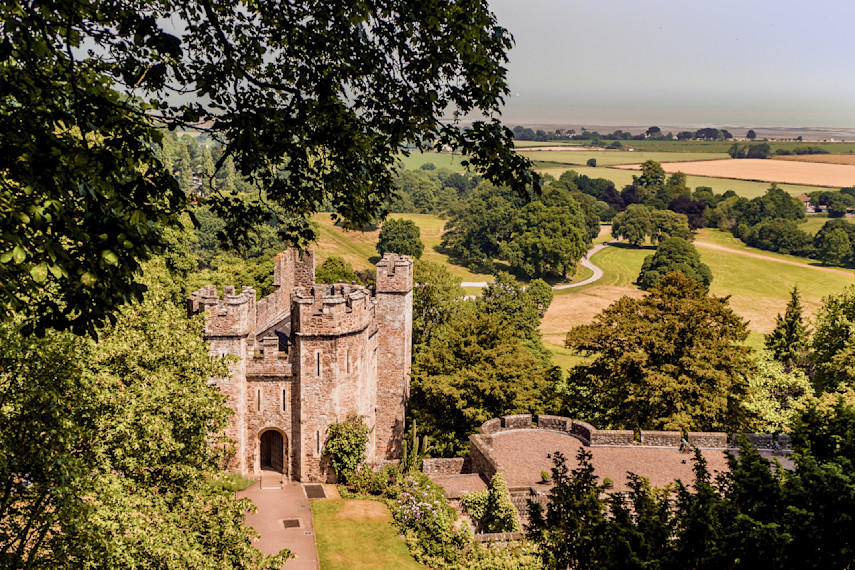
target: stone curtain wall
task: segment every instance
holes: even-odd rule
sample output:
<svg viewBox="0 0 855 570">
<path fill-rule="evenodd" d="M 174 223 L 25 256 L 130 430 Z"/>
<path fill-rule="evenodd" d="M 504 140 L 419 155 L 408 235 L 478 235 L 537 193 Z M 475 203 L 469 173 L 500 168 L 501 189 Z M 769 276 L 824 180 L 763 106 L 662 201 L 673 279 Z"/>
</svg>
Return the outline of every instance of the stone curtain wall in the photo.
<svg viewBox="0 0 855 570">
<path fill-rule="evenodd" d="M 471 465 L 471 457 L 459 458 L 446 458 L 424 459 L 422 463 L 422 472 L 429 475 L 446 475 L 467 474 L 472 472 Z"/>
</svg>

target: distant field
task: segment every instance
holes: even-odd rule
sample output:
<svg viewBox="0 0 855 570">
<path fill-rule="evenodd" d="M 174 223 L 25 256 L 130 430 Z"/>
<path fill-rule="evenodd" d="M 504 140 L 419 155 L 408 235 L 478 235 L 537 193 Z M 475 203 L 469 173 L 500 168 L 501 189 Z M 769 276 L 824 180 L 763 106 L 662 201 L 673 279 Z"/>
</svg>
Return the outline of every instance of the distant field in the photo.
<svg viewBox="0 0 855 570">
<path fill-rule="evenodd" d="M 340 255 L 359 271 L 371 267 L 380 259 L 375 247 L 379 236 L 379 229 L 365 232 L 356 231 L 346 232 L 333 224 L 329 214 L 314 214 L 313 220 L 320 224 L 320 237 L 314 247 L 316 254 L 316 261 L 318 265 L 331 255 Z M 449 258 L 436 250 L 439 246 L 445 221 L 434 216 L 422 214 L 391 214 L 389 218 L 401 218 L 413 220 L 420 228 L 422 241 L 426 244 L 422 259 L 428 260 L 446 265 L 452 273 L 465 281 L 493 281 L 492 275 L 475 273 L 463 267 L 450 263 Z"/>
<path fill-rule="evenodd" d="M 726 153 L 734 141 L 669 141 L 647 140 L 629 140 L 627 141 L 620 141 L 623 146 L 638 150 L 672 152 Z M 782 142 L 768 141 L 773 152 L 779 148 L 792 150 L 797 147 L 812 146 L 820 147 L 834 154 L 855 153 L 855 143 L 851 142 L 842 143 L 802 142 Z M 515 141 L 515 147 L 520 148 L 573 145 L 580 146 L 589 146 L 591 141 L 549 141 L 545 142 L 529 141 Z M 613 141 L 603 141 L 603 145 L 608 145 Z M 746 141 L 740 141 L 740 144 L 746 144 Z"/>
<path fill-rule="evenodd" d="M 742 197 L 751 198 L 763 195 L 770 186 L 770 183 L 731 179 L 696 176 L 689 175 L 686 180 L 689 187 L 707 186 L 712 188 L 713 192 L 721 194 L 728 190 L 732 190 Z M 630 170 L 614 168 L 598 168 L 576 166 L 568 167 L 563 167 L 536 168 L 538 172 L 551 174 L 557 178 L 566 170 L 572 170 L 593 178 L 605 178 L 613 181 L 619 189 L 628 184 L 632 184 L 632 176 L 637 173 Z M 780 188 L 793 195 L 801 194 L 826 189 L 822 187 L 792 184 L 779 184 Z M 675 165 L 675 169 L 679 170 L 679 167 Z"/>
<path fill-rule="evenodd" d="M 819 154 L 817 155 L 797 155 L 775 156 L 774 159 L 779 160 L 801 162 L 807 162 L 831 164 L 851 165 L 855 165 L 855 154 Z"/>
<path fill-rule="evenodd" d="M 401 155 L 398 158 L 402 163 L 405 169 L 410 169 L 412 170 L 420 168 L 423 164 L 432 163 L 438 168 L 446 168 L 456 172 L 466 170 L 459 162 L 465 158 L 458 154 L 445 153 L 423 152 L 413 151 L 409 157 Z"/>
<path fill-rule="evenodd" d="M 846 269 L 821 267 L 813 260 L 771 253 L 747 247 L 727 233 L 711 229 L 699 231 L 696 241 L 703 262 L 710 265 L 714 278 L 710 292 L 719 296 L 731 295 L 731 307 L 741 316 L 749 321 L 749 327 L 752 332 L 751 344 L 756 344 L 760 335 L 769 331 L 774 327 L 775 316 L 784 310 L 793 286 L 798 284 L 807 312 L 812 315 L 819 308 L 823 297 L 841 292 L 846 286 L 855 285 L 855 272 Z M 556 296 L 545 317 L 541 326 L 545 339 L 553 347 L 562 348 L 564 334 L 574 326 L 590 322 L 603 309 L 625 294 L 638 298 L 644 293 L 634 284 L 644 258 L 654 251 L 652 247 L 638 248 L 623 245 L 608 247 L 593 257 L 592 261 L 604 269 L 604 277 L 600 282 L 576 289 L 567 290 Z M 572 355 L 567 351 L 556 353 L 566 363 L 572 363 Z"/>
<path fill-rule="evenodd" d="M 683 162 L 679 164 L 664 164 L 663 168 L 669 173 L 679 171 L 692 175 L 734 179 L 823 186 L 837 188 L 855 185 L 855 165 L 828 164 L 809 162 L 782 161 L 762 159 L 727 159 L 711 161 Z"/>
<path fill-rule="evenodd" d="M 589 159 L 593 158 L 597 160 L 598 166 L 641 163 L 650 159 L 661 163 L 671 162 L 717 160 L 728 158 L 726 153 L 659 152 L 614 150 L 586 150 L 570 151 L 548 150 L 517 151 L 533 161 L 543 161 L 558 163 L 578 165 L 585 165 Z"/>
<path fill-rule="evenodd" d="M 803 222 L 799 223 L 799 229 L 813 235 L 815 235 L 829 219 L 826 213 L 820 213 L 816 214 L 808 214 L 807 219 Z M 849 219 L 847 221 L 853 222 L 855 220 Z"/>
</svg>

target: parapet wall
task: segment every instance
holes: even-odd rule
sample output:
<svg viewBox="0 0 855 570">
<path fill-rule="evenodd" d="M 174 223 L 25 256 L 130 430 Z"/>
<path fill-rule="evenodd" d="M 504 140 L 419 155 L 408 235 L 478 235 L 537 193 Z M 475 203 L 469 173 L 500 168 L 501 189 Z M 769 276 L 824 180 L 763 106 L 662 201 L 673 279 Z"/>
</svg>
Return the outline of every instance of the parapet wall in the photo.
<svg viewBox="0 0 855 570">
<path fill-rule="evenodd" d="M 413 289 L 413 262 L 411 258 L 391 253 L 386 253 L 383 257 L 376 265 L 376 292 L 393 292 L 406 293 Z"/>
<path fill-rule="evenodd" d="M 256 325 L 256 291 L 251 287 L 243 287 L 242 292 L 238 295 L 234 286 L 224 286 L 222 300 L 217 294 L 216 286 L 209 285 L 193 293 L 188 299 L 188 312 L 192 314 L 208 312 L 204 334 L 208 337 L 241 337 L 254 334 Z"/>
<path fill-rule="evenodd" d="M 456 457 L 454 458 L 440 458 L 424 459 L 422 463 L 422 472 L 429 475 L 454 475 L 471 473 L 471 457 Z"/>
<path fill-rule="evenodd" d="M 600 430 L 588 423 L 560 416 L 540 415 L 536 417 L 536 425 L 532 421 L 532 416 L 527 414 L 519 414 L 493 418 L 486 421 L 480 426 L 478 434 L 484 442 L 492 443 L 492 435 L 507 430 L 525 429 L 559 431 L 575 436 L 589 446 L 620 446 L 679 447 L 684 439 L 680 431 L 666 431 L 644 430 L 640 431 L 640 441 L 636 441 L 633 430 Z M 706 449 L 728 449 L 728 434 L 721 432 L 688 432 L 686 440 L 690 446 Z M 759 449 L 790 450 L 789 437 L 784 434 L 744 434 L 749 442 Z M 738 447 L 738 434 L 734 434 L 730 441 L 733 448 Z"/>
<path fill-rule="evenodd" d="M 292 295 L 292 331 L 298 334 L 324 336 L 337 336 L 362 330 L 371 324 L 375 315 L 375 302 L 368 291 L 363 286 L 340 284 L 331 285 L 316 284 L 310 288 L 299 287 L 295 289 Z"/>
</svg>

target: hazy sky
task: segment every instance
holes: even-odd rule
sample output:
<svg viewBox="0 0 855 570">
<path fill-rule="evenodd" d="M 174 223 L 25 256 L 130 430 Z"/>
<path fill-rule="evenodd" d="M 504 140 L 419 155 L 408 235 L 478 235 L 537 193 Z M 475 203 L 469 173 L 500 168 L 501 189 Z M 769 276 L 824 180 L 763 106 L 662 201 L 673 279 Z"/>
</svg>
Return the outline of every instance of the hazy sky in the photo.
<svg viewBox="0 0 855 570">
<path fill-rule="evenodd" d="M 512 94 L 504 112 L 505 122 L 581 123 L 607 125 L 654 124 L 682 125 L 815 126 L 855 127 L 855 3 L 851 0 L 776 1 L 760 0 L 542 0 L 488 0 L 501 25 L 509 29 L 517 40 L 508 65 Z"/>
</svg>

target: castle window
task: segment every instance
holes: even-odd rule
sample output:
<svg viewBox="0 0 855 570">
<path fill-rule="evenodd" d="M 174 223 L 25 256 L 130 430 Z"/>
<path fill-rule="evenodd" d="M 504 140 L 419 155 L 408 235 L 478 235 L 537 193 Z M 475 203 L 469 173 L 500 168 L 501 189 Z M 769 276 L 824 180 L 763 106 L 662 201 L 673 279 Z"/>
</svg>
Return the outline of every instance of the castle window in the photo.
<svg viewBox="0 0 855 570">
<path fill-rule="evenodd" d="M 287 411 L 287 392 L 286 390 L 282 390 L 282 412 Z"/>
<path fill-rule="evenodd" d="M 257 389 L 257 411 L 261 412 L 261 402 L 262 394 L 261 389 Z"/>
<path fill-rule="evenodd" d="M 348 348 L 346 352 L 346 372 L 350 374 L 350 349 Z"/>
<path fill-rule="evenodd" d="M 316 430 L 316 435 L 317 455 L 321 457 L 321 433 L 319 429 L 317 432 Z"/>
<path fill-rule="evenodd" d="M 316 362 L 317 376 L 321 376 L 321 354 L 320 352 L 316 352 Z"/>
</svg>

